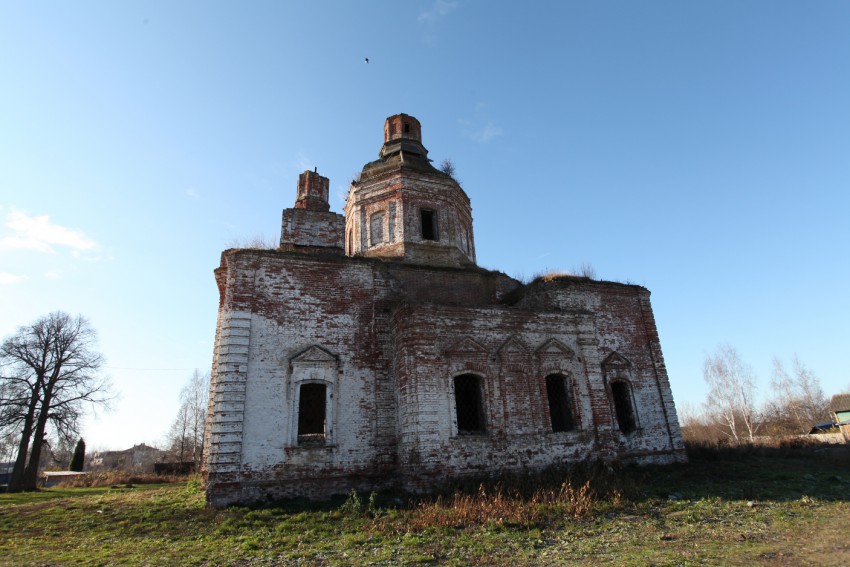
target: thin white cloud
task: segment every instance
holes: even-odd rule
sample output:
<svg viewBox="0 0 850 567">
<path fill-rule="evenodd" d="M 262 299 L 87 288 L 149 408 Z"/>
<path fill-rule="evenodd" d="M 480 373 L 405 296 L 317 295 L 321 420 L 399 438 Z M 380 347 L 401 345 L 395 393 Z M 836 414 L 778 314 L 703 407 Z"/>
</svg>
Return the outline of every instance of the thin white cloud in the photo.
<svg viewBox="0 0 850 567">
<path fill-rule="evenodd" d="M 297 168 L 298 174 L 308 170 L 311 170 L 316 166 L 312 165 L 312 160 L 302 152 L 300 150 L 296 155 L 293 166 Z"/>
<path fill-rule="evenodd" d="M 185 194 L 189 197 L 195 199 L 199 199 L 200 195 L 198 191 L 193 187 L 190 187 L 185 190 Z"/>
<path fill-rule="evenodd" d="M 460 120 L 464 135 L 473 141 L 479 143 L 487 143 L 502 135 L 503 130 L 499 127 L 491 119 L 484 124 L 475 124 L 466 120 Z"/>
<path fill-rule="evenodd" d="M 32 216 L 23 211 L 12 210 L 6 216 L 5 226 L 13 233 L 0 239 L 0 249 L 25 250 L 30 250 L 47 253 L 55 252 L 53 246 L 67 247 L 76 251 L 93 249 L 97 247 L 97 243 L 80 231 L 67 228 L 51 222 L 48 215 Z"/>
<path fill-rule="evenodd" d="M 57 280 L 62 278 L 60 277 L 62 277 L 60 273 L 56 271 L 48 271 L 43 274 L 44 278 L 46 279 L 53 280 Z"/>
<path fill-rule="evenodd" d="M 458 7 L 458 2 L 453 2 L 445 0 L 436 0 L 430 8 L 420 13 L 417 20 L 422 23 L 432 23 L 454 11 Z"/>
<path fill-rule="evenodd" d="M 470 136 L 474 141 L 481 143 L 485 143 L 489 142 L 502 134 L 502 129 L 497 126 L 491 121 L 483 127 L 471 133 Z"/>
<path fill-rule="evenodd" d="M 0 285 L 13 284 L 23 282 L 29 279 L 28 276 L 8 273 L 0 272 Z"/>
</svg>

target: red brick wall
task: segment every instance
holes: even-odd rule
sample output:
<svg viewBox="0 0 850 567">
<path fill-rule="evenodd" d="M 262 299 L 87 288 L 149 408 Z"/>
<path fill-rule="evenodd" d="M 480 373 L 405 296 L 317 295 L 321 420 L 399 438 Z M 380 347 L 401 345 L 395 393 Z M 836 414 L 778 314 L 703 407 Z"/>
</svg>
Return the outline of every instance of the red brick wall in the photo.
<svg viewBox="0 0 850 567">
<path fill-rule="evenodd" d="M 665 462 L 683 458 L 682 443 L 647 291 L 637 286 L 567 280 L 533 284 L 516 294 L 519 283 L 499 273 L 477 269 L 427 268 L 364 258 L 307 254 L 283 251 L 233 251 L 224 253 L 218 277 L 223 294 L 218 325 L 205 465 L 209 502 L 214 503 L 298 495 L 325 496 L 352 488 L 379 487 L 394 483 L 420 491 L 447 477 L 544 466 L 588 458 L 635 459 L 644 462 Z M 339 370 L 329 379 L 333 386 L 334 440 L 328 447 L 300 448 L 293 436 L 292 358 L 312 345 L 335 355 Z M 631 384 L 640 429 L 627 436 L 618 431 L 602 363 L 614 351 L 628 360 L 627 376 Z M 457 435 L 452 377 L 464 373 L 479 375 L 484 391 L 486 435 Z M 554 371 L 567 377 L 577 426 L 573 431 L 552 433 L 544 377 Z M 513 296 L 513 305 L 501 302 Z"/>
</svg>

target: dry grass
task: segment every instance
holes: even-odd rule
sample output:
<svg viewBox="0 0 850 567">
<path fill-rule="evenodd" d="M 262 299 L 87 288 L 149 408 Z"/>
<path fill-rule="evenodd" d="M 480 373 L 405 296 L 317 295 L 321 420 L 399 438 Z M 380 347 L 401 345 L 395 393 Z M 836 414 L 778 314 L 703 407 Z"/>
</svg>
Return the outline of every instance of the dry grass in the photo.
<svg viewBox="0 0 850 567">
<path fill-rule="evenodd" d="M 550 282 L 562 278 L 574 278 L 579 277 L 574 274 L 567 272 L 563 272 L 556 270 L 547 270 L 536 274 L 532 277 L 532 281 L 541 280 L 545 282 Z"/>
<path fill-rule="evenodd" d="M 431 527 L 448 527 L 458 529 L 472 528 L 490 524 L 520 526 L 549 525 L 557 518 L 579 518 L 588 515 L 592 510 L 596 496 L 589 481 L 576 488 L 568 480 L 558 489 L 537 489 L 529 499 L 518 491 L 508 492 L 500 484 L 489 488 L 481 484 L 476 494 L 454 493 L 450 498 L 441 496 L 432 500 L 420 502 L 410 513 L 409 528 L 416 531 Z"/>
<path fill-rule="evenodd" d="M 549 268 L 537 273 L 532 277 L 532 281 L 540 280 L 547 282 L 565 278 L 596 280 L 597 276 L 595 268 L 590 264 L 585 262 L 581 266 L 565 271 Z"/>
<path fill-rule="evenodd" d="M 777 565 L 835 565 L 850 562 L 850 549 L 842 527 L 850 520 L 848 462 L 825 456 L 819 448 L 782 448 L 779 442 L 772 452 L 760 447 L 761 453 L 726 454 L 730 457 L 665 467 L 609 467 L 598 463 L 481 483 L 480 479 L 442 494 L 403 504 L 405 495 L 396 493 L 359 495 L 324 503 L 297 501 L 220 509 L 207 508 L 196 479 L 186 485 L 142 486 L 135 490 L 104 488 L 53 488 L 31 493 L 0 495 L 0 565 L 422 565 Z M 845 445 L 828 451 L 850 453 Z M 779 450 L 787 450 L 791 456 L 780 457 Z"/>
<path fill-rule="evenodd" d="M 185 482 L 190 478 L 185 475 L 157 475 L 150 473 L 138 473 L 123 471 L 106 471 L 102 472 L 96 472 L 70 478 L 56 485 L 68 488 L 78 488 L 101 487 L 124 485 L 159 484 L 181 482 Z"/>
<path fill-rule="evenodd" d="M 776 437 L 760 437 L 753 443 L 734 444 L 727 439 L 714 439 L 686 440 L 686 448 L 689 459 L 693 462 L 727 460 L 741 460 L 752 457 L 793 458 L 804 458 L 818 460 L 844 460 L 850 462 L 850 454 L 844 444 L 835 445 L 822 443 L 814 436 L 778 436 Z"/>
<path fill-rule="evenodd" d="M 273 237 L 269 237 L 264 234 L 257 234 L 252 237 L 246 238 L 234 238 L 229 241 L 226 248 L 233 249 L 244 249 L 267 250 L 273 250 L 279 248 L 279 242 Z"/>
</svg>

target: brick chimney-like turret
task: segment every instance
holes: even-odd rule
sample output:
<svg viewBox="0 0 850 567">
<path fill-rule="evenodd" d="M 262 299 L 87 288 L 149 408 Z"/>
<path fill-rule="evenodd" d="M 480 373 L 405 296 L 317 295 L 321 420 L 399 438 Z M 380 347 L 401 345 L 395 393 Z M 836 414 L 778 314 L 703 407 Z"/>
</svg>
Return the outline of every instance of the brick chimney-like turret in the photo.
<svg viewBox="0 0 850 567">
<path fill-rule="evenodd" d="M 414 117 L 402 113 L 386 118 L 384 130 L 384 143 L 389 142 L 396 139 L 403 138 L 416 140 L 421 143 L 421 126 L 419 121 Z"/>
<path fill-rule="evenodd" d="M 295 209 L 304 209 L 314 211 L 325 212 L 329 212 L 329 179 L 318 174 L 315 170 L 311 172 L 308 170 L 299 175 L 297 191 L 297 198 L 295 204 Z"/>
</svg>

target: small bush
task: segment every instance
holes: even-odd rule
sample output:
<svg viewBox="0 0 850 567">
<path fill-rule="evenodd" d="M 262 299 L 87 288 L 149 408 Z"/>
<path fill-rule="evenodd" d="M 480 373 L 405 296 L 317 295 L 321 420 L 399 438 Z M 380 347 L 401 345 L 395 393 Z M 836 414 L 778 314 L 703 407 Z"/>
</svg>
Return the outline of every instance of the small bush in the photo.
<svg viewBox="0 0 850 567">
<path fill-rule="evenodd" d="M 363 510 L 363 505 L 362 500 L 356 490 L 352 489 L 347 498 L 339 508 L 340 512 L 345 515 L 354 516 L 360 515 Z"/>
</svg>

